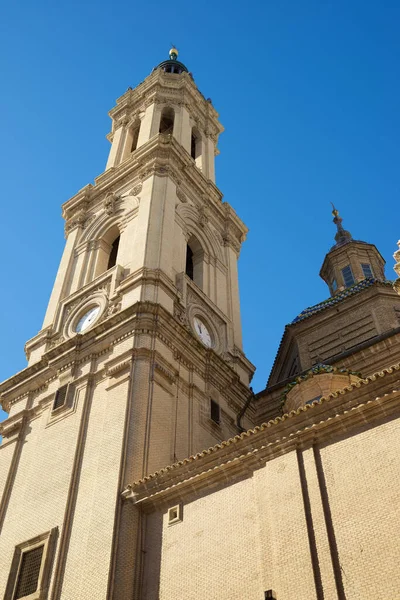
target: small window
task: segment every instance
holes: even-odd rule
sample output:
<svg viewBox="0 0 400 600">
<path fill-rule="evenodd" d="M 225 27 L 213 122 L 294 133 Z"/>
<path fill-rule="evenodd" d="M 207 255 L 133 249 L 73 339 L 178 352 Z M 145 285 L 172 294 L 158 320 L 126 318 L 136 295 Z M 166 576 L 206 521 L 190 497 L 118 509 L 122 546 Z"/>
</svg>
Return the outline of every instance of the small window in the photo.
<svg viewBox="0 0 400 600">
<path fill-rule="evenodd" d="M 168 525 L 174 524 L 182 521 L 182 505 L 180 504 L 175 506 L 168 509 Z"/>
<path fill-rule="evenodd" d="M 109 269 L 115 266 L 116 264 L 118 251 L 119 247 L 120 237 L 119 235 L 114 241 L 111 246 L 111 248 L 107 269 Z"/>
<path fill-rule="evenodd" d="M 58 528 L 53 528 L 52 530 L 20 544 L 15 547 L 14 555 L 12 560 L 8 579 L 3 600 L 16 600 L 25 599 L 44 600 L 48 595 L 48 589 L 58 532 Z"/>
<path fill-rule="evenodd" d="M 210 414 L 211 420 L 215 422 L 216 424 L 220 424 L 220 406 L 218 403 L 211 399 L 210 402 Z"/>
<path fill-rule="evenodd" d="M 17 600 L 25 597 L 36 592 L 38 585 L 39 577 L 42 561 L 44 545 L 42 545 L 22 553 L 18 575 L 17 577 L 16 588 L 14 599 Z"/>
<path fill-rule="evenodd" d="M 52 411 L 54 411 L 66 405 L 68 390 L 68 385 L 69 384 L 61 386 L 56 392 L 55 397 L 53 404 Z"/>
<path fill-rule="evenodd" d="M 373 278 L 373 274 L 372 269 L 370 264 L 361 264 L 362 269 L 365 277 L 368 278 Z"/>
<path fill-rule="evenodd" d="M 355 283 L 353 274 L 350 265 L 348 265 L 342 269 L 342 274 L 345 287 L 349 287 Z"/>
<path fill-rule="evenodd" d="M 337 290 L 338 286 L 336 279 L 333 279 L 332 282 L 332 291 L 335 292 Z"/>
</svg>

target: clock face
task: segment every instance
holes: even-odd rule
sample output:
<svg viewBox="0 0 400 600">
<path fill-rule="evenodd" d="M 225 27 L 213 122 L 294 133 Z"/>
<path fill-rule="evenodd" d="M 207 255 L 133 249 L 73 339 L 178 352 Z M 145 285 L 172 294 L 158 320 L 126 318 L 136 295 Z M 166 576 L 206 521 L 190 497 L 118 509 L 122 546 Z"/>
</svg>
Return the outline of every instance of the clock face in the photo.
<svg viewBox="0 0 400 600">
<path fill-rule="evenodd" d="M 95 321 L 99 314 L 100 310 L 100 306 L 95 306 L 91 308 L 80 318 L 75 327 L 75 331 L 78 333 L 82 333 L 84 331 Z"/>
<path fill-rule="evenodd" d="M 197 317 L 194 317 L 193 322 L 195 331 L 201 341 L 205 346 L 210 348 L 212 345 L 212 339 L 208 329 L 206 325 L 204 324 L 202 320 Z"/>
</svg>

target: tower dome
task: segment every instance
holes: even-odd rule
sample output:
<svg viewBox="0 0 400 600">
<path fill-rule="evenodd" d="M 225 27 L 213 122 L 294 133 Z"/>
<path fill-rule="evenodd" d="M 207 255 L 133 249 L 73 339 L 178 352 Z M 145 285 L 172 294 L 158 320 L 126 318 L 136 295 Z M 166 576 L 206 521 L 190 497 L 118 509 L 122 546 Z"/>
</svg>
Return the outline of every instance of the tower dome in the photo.
<svg viewBox="0 0 400 600">
<path fill-rule="evenodd" d="M 188 72 L 187 67 L 182 63 L 177 60 L 178 54 L 178 50 L 173 46 L 169 52 L 169 59 L 159 64 L 155 69 L 160 69 L 168 73 L 172 73 L 179 74 L 183 72 Z"/>
<path fill-rule="evenodd" d="M 384 268 L 385 262 L 375 245 L 359 240 L 353 239 L 351 233 L 343 228 L 342 222 L 343 220 L 334 205 L 332 213 L 334 217 L 333 221 L 336 226 L 337 230 L 335 237 L 335 244 L 326 255 L 320 271 L 320 276 L 328 285 L 332 296 L 340 295 L 344 291 L 365 280 L 372 281 L 378 280 L 383 282 L 385 279 Z"/>
</svg>

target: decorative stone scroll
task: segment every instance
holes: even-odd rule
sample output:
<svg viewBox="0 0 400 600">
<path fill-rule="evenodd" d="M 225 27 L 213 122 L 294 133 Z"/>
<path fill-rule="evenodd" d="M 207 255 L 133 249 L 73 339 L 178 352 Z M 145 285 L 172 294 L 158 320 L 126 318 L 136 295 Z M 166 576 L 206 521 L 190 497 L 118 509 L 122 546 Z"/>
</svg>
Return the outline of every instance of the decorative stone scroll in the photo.
<svg viewBox="0 0 400 600">
<path fill-rule="evenodd" d="M 116 197 L 115 193 L 111 192 L 108 192 L 105 198 L 103 203 L 103 207 L 106 213 L 110 216 L 114 214 L 115 212 L 115 208 L 116 202 L 118 198 Z"/>
<path fill-rule="evenodd" d="M 188 322 L 188 320 L 186 312 L 184 308 L 181 304 L 177 303 L 174 303 L 174 316 L 182 325 L 187 326 Z"/>
<path fill-rule="evenodd" d="M 65 235 L 68 236 L 69 232 L 78 227 L 84 227 L 84 226 L 86 222 L 86 212 L 85 210 L 81 210 L 76 213 L 69 219 L 66 221 L 65 226 Z"/>
</svg>

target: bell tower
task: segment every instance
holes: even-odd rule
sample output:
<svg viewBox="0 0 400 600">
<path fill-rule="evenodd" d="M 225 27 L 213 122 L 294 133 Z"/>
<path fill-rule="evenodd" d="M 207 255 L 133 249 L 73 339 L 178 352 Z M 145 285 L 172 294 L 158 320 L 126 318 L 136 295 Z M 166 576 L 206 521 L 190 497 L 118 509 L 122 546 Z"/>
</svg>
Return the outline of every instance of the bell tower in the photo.
<svg viewBox="0 0 400 600">
<path fill-rule="evenodd" d="M 204 98 L 184 64 L 178 61 L 178 51 L 173 47 L 169 59 L 159 64 L 136 89 L 129 88 L 111 111 L 110 151 L 105 171 L 63 205 L 66 244 L 40 333 L 26 343 L 28 367 L 0 385 L 1 402 L 10 417 L 1 425 L 0 472 L 0 549 L 3 567 L 0 577 L 0 592 L 6 599 L 23 598 L 36 591 L 39 599 L 99 598 L 116 599 L 133 598 L 141 567 L 141 525 L 133 503 L 127 503 L 121 493 L 130 482 L 238 434 L 237 417 L 250 397 L 249 384 L 254 368 L 242 351 L 237 260 L 247 229 L 216 187 L 214 166 L 218 137 L 223 130 L 211 101 Z"/>
</svg>

